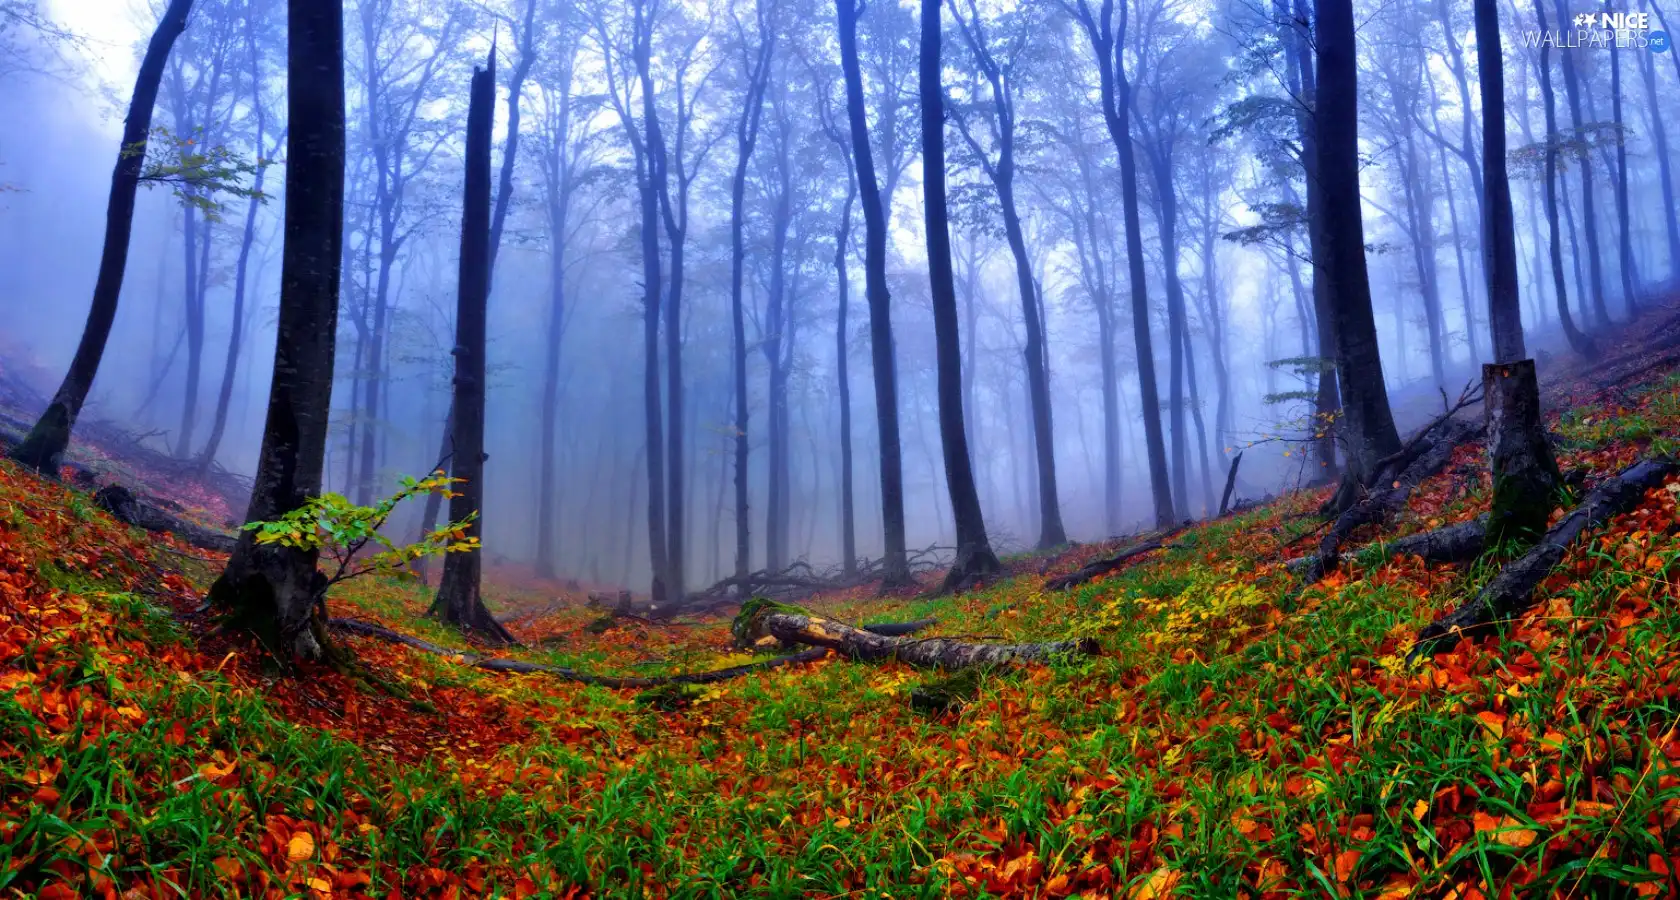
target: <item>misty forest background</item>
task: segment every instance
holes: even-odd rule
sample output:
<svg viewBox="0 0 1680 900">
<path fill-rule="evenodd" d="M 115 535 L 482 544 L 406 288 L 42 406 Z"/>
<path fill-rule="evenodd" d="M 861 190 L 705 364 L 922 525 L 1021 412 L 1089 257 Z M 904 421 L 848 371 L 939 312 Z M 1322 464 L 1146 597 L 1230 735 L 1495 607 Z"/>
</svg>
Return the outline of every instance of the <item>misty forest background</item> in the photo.
<svg viewBox="0 0 1680 900">
<path fill-rule="evenodd" d="M 937 360 L 924 205 L 917 7 L 880 0 L 856 8 L 858 72 L 885 242 L 890 336 L 867 296 L 865 206 L 833 4 L 801 0 L 350 0 L 344 4 L 347 144 L 342 282 L 324 486 L 366 504 L 447 457 L 469 83 L 475 67 L 495 58 L 493 281 L 488 307 L 483 539 L 488 559 L 590 584 L 646 590 L 662 557 L 663 592 L 679 594 L 749 570 L 845 566 L 886 552 L 878 373 L 890 357 L 903 482 L 903 546 L 947 558 L 956 541 L 939 425 Z M 1318 20 L 1301 0 L 1124 0 L 1118 7 L 1081 0 L 952 0 L 943 7 L 946 171 L 967 441 L 987 531 L 999 553 L 1102 537 L 1216 511 L 1232 455 L 1247 448 L 1235 494 L 1243 498 L 1333 479 L 1343 468 L 1330 303 L 1309 215 Z M 120 312 L 84 417 L 119 422 L 179 457 L 254 473 L 274 355 L 286 167 L 286 5 L 275 0 L 197 0 L 164 69 Z M 1381 378 L 1402 427 L 1425 420 L 1495 357 L 1486 275 L 1481 57 L 1469 2 L 1355 3 L 1359 188 Z M 1641 49 L 1541 51 L 1521 38 L 1598 6 L 1498 2 L 1521 320 L 1532 356 L 1591 350 L 1590 332 L 1622 319 L 1673 277 L 1680 250 L 1665 124 L 1680 98 L 1680 56 Z M 111 44 L 57 24 L 51 5 L 5 0 L 0 14 L 0 364 L 49 396 L 77 344 L 98 262 L 111 157 L 128 99 L 127 69 L 164 6 L 111 9 L 133 21 L 134 46 Z M 1546 157 L 1555 160 L 1562 275 L 1548 257 Z M 411 535 L 427 512 L 416 503 L 392 527 Z M 1158 431 L 1165 467 L 1152 478 L 1148 435 Z M 1121 148 L 1134 157 L 1135 178 L 1121 178 Z"/>
</svg>

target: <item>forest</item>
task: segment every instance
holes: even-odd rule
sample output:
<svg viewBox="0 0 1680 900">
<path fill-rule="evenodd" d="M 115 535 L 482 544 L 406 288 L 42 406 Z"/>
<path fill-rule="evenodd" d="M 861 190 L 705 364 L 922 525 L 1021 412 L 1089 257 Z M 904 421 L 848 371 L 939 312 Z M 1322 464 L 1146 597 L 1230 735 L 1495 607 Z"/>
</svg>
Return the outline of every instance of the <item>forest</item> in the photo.
<svg viewBox="0 0 1680 900">
<path fill-rule="evenodd" d="M 1680 897 L 1680 231 L 1666 113 L 1680 111 L 1680 58 L 1654 0 L 623 0 L 0 0 L 0 410 L 0 897 L 808 897 Z"/>
</svg>

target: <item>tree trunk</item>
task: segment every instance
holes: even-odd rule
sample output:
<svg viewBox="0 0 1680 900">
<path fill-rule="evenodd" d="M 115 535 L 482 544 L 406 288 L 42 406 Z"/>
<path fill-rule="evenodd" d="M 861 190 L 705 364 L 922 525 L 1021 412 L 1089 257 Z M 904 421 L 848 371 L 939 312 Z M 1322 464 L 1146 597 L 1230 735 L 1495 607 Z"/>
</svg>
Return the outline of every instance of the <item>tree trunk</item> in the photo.
<svg viewBox="0 0 1680 900">
<path fill-rule="evenodd" d="M 838 306 L 836 329 L 836 355 L 838 390 L 839 420 L 842 559 L 843 574 L 850 576 L 856 572 L 856 554 L 850 381 L 849 376 L 849 346 L 848 319 L 850 290 L 847 260 L 851 227 L 851 214 L 857 192 L 856 174 L 849 176 L 849 188 L 836 231 L 835 267 L 837 280 Z"/>
<path fill-rule="evenodd" d="M 447 473 L 452 471 L 453 443 L 455 424 L 455 407 L 452 395 L 443 426 L 436 466 L 436 470 Z M 436 529 L 442 506 L 442 498 L 440 494 L 433 492 L 427 495 L 418 531 L 415 540 L 419 540 Z M 428 574 L 428 559 L 422 558 L 416 561 L 414 568 L 421 581 L 426 582 Z"/>
<path fill-rule="evenodd" d="M 285 190 L 285 232 L 275 358 L 264 436 L 246 521 L 272 521 L 299 507 L 320 491 L 331 401 L 342 255 L 345 148 L 344 46 L 342 0 L 288 0 L 288 171 Z M 245 530 L 208 597 L 278 653 L 316 659 L 331 649 L 325 630 L 324 579 L 316 570 L 317 550 L 256 543 L 254 532 Z"/>
<path fill-rule="evenodd" d="M 555 578 L 556 523 L 556 476 L 555 443 L 558 415 L 561 347 L 564 331 L 565 299 L 565 241 L 566 215 L 559 198 L 560 191 L 551 189 L 549 206 L 550 236 L 550 305 L 544 361 L 540 419 L 542 432 L 540 441 L 536 572 L 543 578 Z"/>
<path fill-rule="evenodd" d="M 1525 357 L 1513 212 L 1507 173 L 1503 62 L 1496 0 L 1474 0 L 1475 28 L 1478 42 L 1477 65 L 1483 111 L 1483 149 L 1486 172 L 1484 187 L 1484 259 L 1488 280 L 1490 326 L 1496 363 L 1512 363 Z"/>
<path fill-rule="evenodd" d="M 921 0 L 920 84 L 924 208 L 937 364 L 938 411 L 943 459 L 955 528 L 956 553 L 942 590 L 964 590 L 996 575 L 1002 568 L 989 543 L 974 477 L 965 428 L 960 334 L 947 209 L 944 130 L 945 114 L 941 74 L 941 0 Z M 1052 468 L 1041 513 L 1043 528 L 1060 527 Z M 1034 369 L 1032 334 L 1036 331 L 1035 303 L 1027 299 L 1029 372 Z M 1034 420 L 1041 425 L 1048 409 L 1035 403 Z M 1046 435 L 1039 433 L 1039 452 L 1042 470 Z M 1044 389 L 1042 365 L 1036 367 L 1038 388 Z M 1019 275 L 1025 258 L 1016 256 Z M 1040 543 L 1053 536 L 1045 530 Z M 1035 391 L 1035 401 L 1048 399 Z M 1032 297 L 1029 273 L 1027 297 Z M 1000 187 L 1000 199 L 1007 193 Z"/>
<path fill-rule="evenodd" d="M 1095 639 L 1035 644 L 987 644 L 944 638 L 908 638 L 881 635 L 791 608 L 767 605 L 755 610 L 744 610 L 735 623 L 736 633 L 749 641 L 763 637 L 772 637 L 787 643 L 829 648 L 851 659 L 863 661 L 898 660 L 916 667 L 936 667 L 951 671 L 968 668 L 1030 662 L 1046 662 L 1062 655 L 1096 655 L 1098 648 Z"/>
<path fill-rule="evenodd" d="M 735 576 L 744 579 L 750 569 L 749 467 L 749 400 L 743 293 L 745 250 L 744 221 L 744 199 L 748 167 L 756 145 L 774 39 L 773 31 L 762 30 L 760 44 L 751 68 L 744 105 L 736 124 L 737 158 L 731 184 L 730 228 L 731 232 L 731 314 L 735 423 L 733 439 L 735 530 Z"/>
<path fill-rule="evenodd" d="M 1489 448 L 1489 464 L 1494 480 L 1487 540 L 1491 547 L 1508 541 L 1526 545 L 1544 532 L 1552 508 L 1556 505 L 1561 478 L 1542 421 L 1538 384 L 1533 360 L 1521 360 L 1492 364 L 1483 367 L 1483 391 Z"/>
<path fill-rule="evenodd" d="M 1600 328 L 1610 322 L 1604 295 L 1602 260 L 1599 247 L 1594 196 L 1594 182 L 1589 154 L 1582 154 L 1579 160 L 1584 221 L 1583 228 L 1587 249 L 1592 305 L 1595 323 Z M 1572 54 L 1564 51 L 1560 55 L 1571 118 L 1572 137 L 1580 137 L 1584 123 L 1582 113 L 1581 89 Z M 1564 0 L 1554 0 L 1560 28 L 1570 19 Z"/>
<path fill-rule="evenodd" d="M 126 267 L 137 191 L 151 129 L 152 114 L 170 50 L 186 26 L 193 0 L 171 0 L 150 40 L 136 80 L 111 183 L 101 260 L 91 305 L 81 338 L 67 373 L 44 412 L 24 439 L 12 452 L 13 460 L 55 477 L 72 430 L 94 381 L 116 314 Z"/>
<path fill-rule="evenodd" d="M 1554 92 L 1551 80 L 1550 59 L 1551 47 L 1543 42 L 1539 55 L 1539 76 L 1545 120 L 1545 173 L 1544 198 L 1549 240 L 1549 258 L 1559 319 L 1569 344 L 1578 354 L 1593 355 L 1595 350 L 1591 341 L 1577 326 L 1568 304 L 1568 293 L 1564 270 L 1557 195 L 1558 186 L 1557 133 Z M 1537 25 L 1542 34 L 1548 32 L 1543 0 L 1536 0 L 1535 5 Z"/>
<path fill-rule="evenodd" d="M 1337 371 L 1346 426 L 1343 433 L 1352 475 L 1357 480 L 1371 471 L 1376 461 L 1398 450 L 1400 443 L 1389 405 L 1372 309 L 1365 254 L 1359 184 L 1357 71 L 1352 0 L 1318 0 L 1317 106 L 1316 110 L 1318 173 L 1323 196 L 1323 230 L 1328 253 L 1316 266 L 1315 278 L 1322 278 L 1329 289 L 1336 342 Z"/>
<path fill-rule="evenodd" d="M 1655 58 L 1645 58 L 1645 78 L 1657 150 L 1660 175 L 1663 187 L 1663 205 L 1667 229 L 1670 258 L 1670 280 L 1680 282 L 1680 223 L 1677 223 L 1676 200 L 1673 185 L 1671 162 L 1668 155 L 1666 130 L 1655 90 Z M 1649 0 L 1651 7 L 1663 29 L 1667 30 L 1666 18 L 1657 0 Z M 1677 79 L 1680 79 L 1680 55 L 1670 53 L 1676 72 Z M 1667 31 L 1672 40 L 1674 32 Z"/>
<path fill-rule="evenodd" d="M 475 69 L 472 79 L 467 127 L 466 168 L 455 343 L 453 475 L 460 480 L 449 503 L 449 521 L 466 523 L 466 537 L 475 539 L 482 534 L 484 438 L 487 303 L 490 279 L 491 150 L 495 95 L 495 58 L 491 56 L 486 70 Z M 439 590 L 429 613 L 467 632 L 474 632 L 496 642 L 512 642 L 512 636 L 491 615 L 481 599 L 482 549 L 446 554 Z"/>
<path fill-rule="evenodd" d="M 866 292 L 869 308 L 878 433 L 880 444 L 880 474 L 884 543 L 884 586 L 911 584 L 906 545 L 902 468 L 895 363 L 890 317 L 890 296 L 886 273 L 887 238 L 883 196 L 876 178 L 856 42 L 858 7 L 850 0 L 841 0 L 836 5 L 842 66 L 846 85 L 848 115 L 866 230 Z"/>
<path fill-rule="evenodd" d="M 1612 119 L 1616 132 L 1615 159 L 1616 163 L 1615 200 L 1618 220 L 1619 250 L 1619 269 L 1625 307 L 1630 320 L 1638 313 L 1639 306 L 1634 273 L 1635 264 L 1632 247 L 1628 190 L 1627 135 L 1623 128 L 1621 63 L 1622 53 L 1610 52 Z M 1604 0 L 1604 12 L 1611 12 L 1608 0 Z M 1668 213 L 1672 221 L 1674 213 L 1671 207 Z"/>
<path fill-rule="evenodd" d="M 1185 378 L 1185 353 L 1187 345 L 1187 327 L 1184 297 L 1178 268 L 1177 203 L 1169 149 L 1158 141 L 1145 145 L 1155 180 L 1158 221 L 1167 298 L 1169 359 L 1169 412 L 1172 436 L 1171 457 L 1173 494 L 1176 504 L 1176 520 L 1189 518 L 1189 440 L 1186 415 Z"/>
<path fill-rule="evenodd" d="M 1103 0 L 1100 13 L 1093 17 L 1082 2 L 1078 9 L 1082 26 L 1091 43 L 1099 76 L 1100 100 L 1107 129 L 1118 154 L 1121 171 L 1122 195 L 1134 335 L 1149 468 L 1157 526 L 1166 527 L 1175 520 L 1175 506 L 1168 468 L 1149 319 L 1149 298 L 1138 199 L 1136 162 L 1130 130 L 1130 87 L 1123 64 L 1127 7 L 1121 3 L 1119 29 L 1114 29 L 1114 0 Z"/>
</svg>

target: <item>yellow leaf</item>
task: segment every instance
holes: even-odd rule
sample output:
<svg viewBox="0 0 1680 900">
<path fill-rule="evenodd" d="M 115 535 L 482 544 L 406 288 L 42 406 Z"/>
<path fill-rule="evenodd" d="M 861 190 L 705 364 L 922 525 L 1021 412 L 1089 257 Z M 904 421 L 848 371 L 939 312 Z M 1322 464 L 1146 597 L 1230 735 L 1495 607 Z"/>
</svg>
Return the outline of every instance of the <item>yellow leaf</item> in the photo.
<svg viewBox="0 0 1680 900">
<path fill-rule="evenodd" d="M 1421 820 L 1429 813 L 1430 805 L 1427 800 L 1420 799 L 1415 804 L 1412 811 L 1414 818 Z"/>
<path fill-rule="evenodd" d="M 292 836 L 287 847 L 287 858 L 292 862 L 298 862 L 306 860 L 314 855 L 315 845 L 312 835 L 307 832 L 299 831 Z"/>
</svg>

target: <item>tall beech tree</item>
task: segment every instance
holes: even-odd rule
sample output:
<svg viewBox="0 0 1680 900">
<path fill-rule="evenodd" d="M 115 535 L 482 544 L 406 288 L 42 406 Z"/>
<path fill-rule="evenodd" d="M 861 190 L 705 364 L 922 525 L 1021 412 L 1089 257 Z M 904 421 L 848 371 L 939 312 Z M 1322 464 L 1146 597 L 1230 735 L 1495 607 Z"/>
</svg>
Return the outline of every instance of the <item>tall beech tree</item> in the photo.
<svg viewBox="0 0 1680 900">
<path fill-rule="evenodd" d="M 921 0 L 921 50 L 919 72 L 925 224 L 936 348 L 938 410 L 943 458 L 956 532 L 956 555 L 942 586 L 947 590 L 963 589 L 1002 571 L 988 538 L 975 482 L 966 434 L 963 399 L 962 359 L 954 272 L 951 253 L 945 167 L 945 108 L 941 63 L 941 0 Z M 984 53 L 978 13 L 971 5 L 974 20 L 964 25 L 970 48 L 978 62 Z M 1000 118 L 1006 115 L 1001 85 L 993 80 L 994 97 Z M 1014 205 L 1004 180 L 992 178 L 1007 206 Z M 1028 366 L 1032 368 L 1032 316 L 1036 306 L 1028 306 L 1029 335 Z M 1013 125 L 1005 125 L 999 130 L 1010 131 Z M 1054 525 L 1059 528 L 1059 511 Z"/>
<path fill-rule="evenodd" d="M 56 475 L 72 431 L 96 377 L 116 315 L 127 265 L 137 192 L 145 165 L 151 132 L 153 112 L 172 47 L 186 28 L 194 0 L 170 0 L 152 35 L 138 71 L 111 180 L 101 258 L 88 317 L 70 367 L 48 405 L 23 441 L 12 451 L 12 458 L 45 474 Z"/>
<path fill-rule="evenodd" d="M 1026 337 L 1023 353 L 1031 408 L 1039 501 L 1039 547 L 1047 548 L 1067 543 L 1058 494 L 1043 315 L 1015 192 L 1017 168 L 1017 97 L 1023 75 L 1021 61 L 1031 37 L 1043 24 L 1023 11 L 1015 11 L 994 37 L 974 0 L 952 0 L 953 12 L 960 34 L 989 93 L 989 100 L 974 104 L 985 111 L 987 133 L 984 147 L 966 116 L 954 116 L 960 132 L 996 192 L 1005 238 L 1012 254 Z M 928 24 L 923 10 L 922 77 L 927 78 Z M 924 129 L 927 97 L 923 91 Z M 923 153 L 928 152 L 928 139 L 924 134 Z"/>
<path fill-rule="evenodd" d="M 1104 120 L 1120 161 L 1125 236 L 1138 373 L 1155 521 L 1160 528 L 1173 524 L 1176 515 L 1160 413 L 1161 407 L 1154 364 L 1153 338 L 1150 327 L 1146 267 L 1138 200 L 1137 167 L 1130 128 L 1131 90 L 1123 60 L 1127 22 L 1127 7 L 1122 1 L 1116 25 L 1114 0 L 1103 0 L 1099 11 L 1093 15 L 1087 0 L 1077 0 L 1072 12 L 1089 41 L 1099 79 L 1099 98 Z"/>
<path fill-rule="evenodd" d="M 1526 357 L 1519 293 L 1519 279 L 1513 211 L 1507 168 L 1504 79 L 1497 0 L 1473 0 L 1475 25 L 1478 45 L 1477 66 L 1482 102 L 1482 143 L 1486 169 L 1483 205 L 1488 242 L 1483 248 L 1489 295 L 1489 316 L 1495 363 L 1513 362 Z"/>
<path fill-rule="evenodd" d="M 1568 292 L 1564 268 L 1558 205 L 1558 139 L 1554 91 L 1551 79 L 1550 45 L 1542 44 L 1539 53 L 1539 78 L 1544 114 L 1545 131 L 1544 142 L 1544 189 L 1545 217 L 1547 221 L 1550 268 L 1560 323 L 1572 348 L 1583 355 L 1592 355 L 1595 351 L 1592 341 L 1576 324 L 1568 302 Z M 1543 34 L 1547 29 L 1546 0 L 1537 0 L 1534 4 L 1538 26 Z"/>
<path fill-rule="evenodd" d="M 461 481 L 448 502 L 451 522 L 465 522 L 467 539 L 479 537 L 482 532 L 484 449 L 486 327 L 491 261 L 491 151 L 496 85 L 494 48 L 484 69 L 475 68 L 471 82 L 467 120 L 464 191 L 456 316 L 453 392 L 453 476 Z M 491 615 L 481 599 L 482 551 L 476 550 L 446 555 L 440 586 L 429 613 L 456 627 L 498 642 L 513 643 L 513 637 Z"/>
<path fill-rule="evenodd" d="M 1376 462 L 1400 449 L 1400 441 L 1390 408 L 1376 332 L 1365 253 L 1359 180 L 1358 117 L 1358 80 L 1354 19 L 1351 0 L 1317 0 L 1316 59 L 1316 103 L 1317 173 L 1322 191 L 1324 256 L 1315 256 L 1315 276 L 1327 285 L 1336 341 L 1336 366 L 1345 425 L 1342 435 L 1353 483 L 1373 472 Z"/>
<path fill-rule="evenodd" d="M 743 292 L 746 251 L 745 226 L 745 195 L 748 172 L 760 132 L 765 93 L 776 44 L 776 32 L 770 19 L 766 0 L 755 2 L 757 44 L 752 46 L 746 29 L 731 7 L 744 83 L 743 97 L 735 122 L 736 159 L 730 184 L 730 305 L 734 404 L 733 475 L 735 526 L 735 578 L 745 580 L 750 568 L 749 467 L 750 462 L 748 372 Z M 847 550 L 848 561 L 853 551 Z"/>
<path fill-rule="evenodd" d="M 288 130 L 284 210 L 284 239 L 275 358 L 262 443 L 246 521 L 272 521 L 301 506 L 321 489 L 333 382 L 344 222 L 345 129 L 343 0 L 288 0 Z M 317 571 L 318 549 L 256 542 L 254 531 L 244 531 L 209 594 L 210 603 L 228 612 L 276 652 L 310 660 L 330 651 L 324 608 L 325 578 Z"/>
<path fill-rule="evenodd" d="M 857 24 L 861 8 L 852 0 L 836 0 L 837 27 L 846 92 L 848 122 L 851 134 L 853 163 L 858 180 L 865 224 L 865 286 L 870 315 L 870 331 L 878 433 L 884 545 L 884 587 L 910 583 L 904 512 L 904 493 L 898 411 L 896 366 L 891 323 L 891 300 L 886 271 L 887 235 L 885 203 L 876 174 L 857 46 Z M 893 128 L 892 121 L 882 127 Z"/>
</svg>

